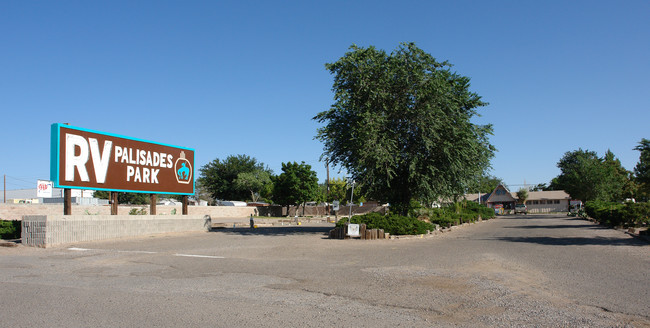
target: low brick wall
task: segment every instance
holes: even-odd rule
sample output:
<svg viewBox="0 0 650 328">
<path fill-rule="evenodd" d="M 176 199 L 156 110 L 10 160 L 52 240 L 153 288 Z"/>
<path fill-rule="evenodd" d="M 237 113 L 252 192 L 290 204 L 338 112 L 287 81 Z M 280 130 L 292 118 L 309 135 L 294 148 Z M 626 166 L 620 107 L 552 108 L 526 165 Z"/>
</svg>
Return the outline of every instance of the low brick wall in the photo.
<svg viewBox="0 0 650 328">
<path fill-rule="evenodd" d="M 85 241 L 92 241 L 128 237 L 132 237 L 171 232 L 200 231 L 208 231 L 211 226 L 210 216 L 201 215 L 172 215 L 119 215 L 115 216 L 109 215 L 35 215 L 23 217 L 21 238 L 23 244 L 28 246 L 47 247 L 64 244 Z"/>
</svg>

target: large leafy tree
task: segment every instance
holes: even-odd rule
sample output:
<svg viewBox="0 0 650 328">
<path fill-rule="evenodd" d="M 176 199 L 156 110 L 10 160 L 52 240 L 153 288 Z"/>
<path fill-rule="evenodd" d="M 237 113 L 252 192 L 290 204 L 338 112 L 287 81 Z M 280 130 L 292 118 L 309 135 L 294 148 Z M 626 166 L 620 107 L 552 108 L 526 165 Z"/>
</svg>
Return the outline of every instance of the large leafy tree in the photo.
<svg viewBox="0 0 650 328">
<path fill-rule="evenodd" d="M 256 189 L 258 185 L 252 186 L 242 180 L 248 180 L 246 175 L 249 174 L 260 177 L 266 174 L 271 175 L 273 172 L 262 163 L 251 157 L 246 155 L 230 155 L 224 160 L 216 159 L 203 166 L 200 170 L 199 182 L 211 195 L 214 199 L 227 200 L 246 200 L 250 198 L 251 194 L 251 189 Z M 239 183 L 236 183 L 239 177 Z M 267 181 L 262 178 L 261 180 Z M 239 175 L 244 174 L 244 176 Z"/>
<path fill-rule="evenodd" d="M 319 129 L 316 138 L 324 143 L 323 157 L 331 164 L 344 166 L 354 179 L 365 185 L 369 197 L 388 202 L 399 212 L 406 214 L 411 198 L 428 204 L 440 197 L 452 197 L 464 194 L 474 177 L 482 175 L 488 167 L 494 150 L 487 140 L 492 131 L 491 125 L 476 125 L 470 121 L 477 113 L 476 108 L 486 105 L 477 94 L 469 91 L 470 79 L 451 71 L 449 62 L 440 62 L 411 43 L 403 43 L 391 54 L 373 47 L 365 48 L 354 46 L 340 60 L 325 65 L 334 77 L 333 89 L 335 101 L 331 108 L 316 115 L 314 119 L 325 125 Z"/>
<path fill-rule="evenodd" d="M 581 200 L 584 202 L 593 200 L 614 201 L 620 201 L 623 197 L 623 192 L 626 184 L 629 179 L 629 173 L 622 167 L 620 162 L 611 151 L 608 151 L 604 157 L 600 158 L 596 152 L 581 149 L 571 152 L 566 152 L 557 165 L 561 170 L 561 174 L 552 182 L 552 186 L 557 189 L 562 189 L 571 195 L 572 198 Z"/>
<path fill-rule="evenodd" d="M 282 173 L 274 179 L 273 198 L 276 203 L 286 206 L 303 204 L 308 201 L 312 201 L 318 199 L 320 194 L 317 175 L 316 172 L 312 170 L 310 165 L 303 163 L 289 162 L 287 163 L 282 163 Z"/>
<path fill-rule="evenodd" d="M 635 179 L 639 187 L 639 194 L 640 198 L 647 200 L 650 195 L 650 140 L 643 138 L 639 143 L 634 149 L 640 151 L 640 156 L 639 161 L 634 169 Z"/>
</svg>

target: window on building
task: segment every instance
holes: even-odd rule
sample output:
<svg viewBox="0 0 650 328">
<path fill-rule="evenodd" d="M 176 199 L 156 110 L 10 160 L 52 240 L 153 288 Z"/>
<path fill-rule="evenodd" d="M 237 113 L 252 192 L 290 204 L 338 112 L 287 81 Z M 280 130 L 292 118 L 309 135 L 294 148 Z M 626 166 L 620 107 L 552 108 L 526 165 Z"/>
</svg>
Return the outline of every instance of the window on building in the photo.
<svg viewBox="0 0 650 328">
<path fill-rule="evenodd" d="M 542 204 L 546 204 L 546 201 L 544 200 L 540 200 L 539 203 Z"/>
<path fill-rule="evenodd" d="M 555 205 L 556 204 L 560 204 L 560 200 L 554 200 Z"/>
</svg>

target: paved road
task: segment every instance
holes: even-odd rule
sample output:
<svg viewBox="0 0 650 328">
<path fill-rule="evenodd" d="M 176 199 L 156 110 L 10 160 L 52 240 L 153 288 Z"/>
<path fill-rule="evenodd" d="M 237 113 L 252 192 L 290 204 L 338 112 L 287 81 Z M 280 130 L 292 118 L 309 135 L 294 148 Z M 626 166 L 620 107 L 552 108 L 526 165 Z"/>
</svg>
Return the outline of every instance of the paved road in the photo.
<svg viewBox="0 0 650 328">
<path fill-rule="evenodd" d="M 301 327 L 522 327 L 650 327 L 650 244 L 619 231 L 602 228 L 586 221 L 563 216 L 530 215 L 505 217 L 464 227 L 426 239 L 378 241 L 327 240 L 324 233 L 332 226 L 317 225 L 252 229 L 226 229 L 208 233 L 175 234 L 110 242 L 77 244 L 57 249 L 0 248 L 0 325 L 4 327 L 67 327 L 130 326 L 147 327 L 190 326 L 240 327 L 244 326 Z"/>
</svg>

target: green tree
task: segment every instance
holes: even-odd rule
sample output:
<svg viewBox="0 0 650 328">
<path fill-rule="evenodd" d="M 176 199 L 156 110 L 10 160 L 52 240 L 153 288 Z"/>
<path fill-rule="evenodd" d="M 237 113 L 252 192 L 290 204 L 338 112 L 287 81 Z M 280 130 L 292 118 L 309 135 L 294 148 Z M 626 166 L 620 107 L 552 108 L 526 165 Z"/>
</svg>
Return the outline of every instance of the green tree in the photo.
<svg viewBox="0 0 650 328">
<path fill-rule="evenodd" d="M 240 190 L 245 190 L 250 192 L 251 200 L 256 203 L 260 198 L 263 191 L 266 186 L 271 184 L 271 176 L 269 172 L 262 170 L 257 170 L 250 172 L 243 172 L 238 174 L 234 182 L 235 187 Z"/>
<path fill-rule="evenodd" d="M 329 196 L 327 199 L 328 202 L 332 202 L 335 200 L 339 200 L 341 204 L 345 204 L 349 202 L 350 198 L 350 194 L 352 191 L 351 185 L 349 184 L 347 179 L 339 178 L 330 179 L 330 191 Z M 363 193 L 363 187 L 358 184 L 355 184 L 353 201 L 357 202 L 361 202 L 365 201 L 365 197 Z"/>
<path fill-rule="evenodd" d="M 469 91 L 470 79 L 451 71 L 449 62 L 440 62 L 411 43 L 403 43 L 390 55 L 373 47 L 363 48 L 355 46 L 339 60 L 325 66 L 334 76 L 333 88 L 335 101 L 331 108 L 316 115 L 314 119 L 326 125 L 318 129 L 316 138 L 324 143 L 323 156 L 330 164 L 344 166 L 354 179 L 365 186 L 369 197 L 390 203 L 397 212 L 406 214 L 412 198 L 424 203 L 430 203 L 441 197 L 456 197 L 465 193 L 475 177 L 483 174 L 488 167 L 495 149 L 489 144 L 488 137 L 492 132 L 492 125 L 478 125 L 471 122 L 471 118 L 477 115 L 475 108 L 486 105 L 477 94 Z"/>
<path fill-rule="evenodd" d="M 202 167 L 200 171 L 199 183 L 209 192 L 214 199 L 227 200 L 245 200 L 249 198 L 250 194 L 250 189 L 243 187 L 243 182 L 237 186 L 236 181 L 241 173 L 251 173 L 259 175 L 264 175 L 258 172 L 264 172 L 271 176 L 273 172 L 262 163 L 251 157 L 246 155 L 230 155 L 223 161 L 216 159 Z"/>
<path fill-rule="evenodd" d="M 303 163 L 299 164 L 295 162 L 289 162 L 287 163 L 282 163 L 282 173 L 274 179 L 273 199 L 278 204 L 289 207 L 289 206 L 303 204 L 303 216 L 304 214 L 304 202 L 311 201 L 317 199 L 319 194 L 319 189 L 318 180 L 316 172 L 312 170 L 310 165 Z"/>
<path fill-rule="evenodd" d="M 551 190 L 549 186 L 548 187 L 546 183 L 539 183 L 531 188 L 531 191 L 546 191 Z"/>
<path fill-rule="evenodd" d="M 560 187 L 560 183 L 557 177 L 556 177 L 552 179 L 547 189 L 543 189 L 546 190 L 562 190 L 564 189 Z"/>
<path fill-rule="evenodd" d="M 650 195 L 650 140 L 643 138 L 639 143 L 634 149 L 640 151 L 640 157 L 638 162 L 634 169 L 635 180 L 638 187 L 638 198 L 642 199 L 647 201 Z"/>
<path fill-rule="evenodd" d="M 552 181 L 551 186 L 557 190 L 562 189 L 571 195 L 572 198 L 580 200 L 584 202 L 595 200 L 610 201 L 618 201 L 622 199 L 624 187 L 629 177 L 619 160 L 615 158 L 614 154 L 610 151 L 602 158 L 598 157 L 597 152 L 579 149 L 579 150 L 565 153 L 563 157 L 557 164 L 561 171 L 560 175 Z"/>
<path fill-rule="evenodd" d="M 527 199 L 528 199 L 529 193 L 528 195 L 528 190 L 523 188 L 520 188 L 517 192 L 518 201 L 522 204 L 525 204 Z"/>
<path fill-rule="evenodd" d="M 609 149 L 602 159 L 605 181 L 600 185 L 601 195 L 600 199 L 612 201 L 622 201 L 623 199 L 633 197 L 629 189 L 633 188 L 630 183 L 632 179 L 632 173 L 624 168 L 621 163 Z"/>
<path fill-rule="evenodd" d="M 491 193 L 499 184 L 505 184 L 502 179 L 494 176 L 488 175 L 481 175 L 474 180 L 468 189 L 468 193 L 474 193 L 479 192 L 483 194 Z"/>
<path fill-rule="evenodd" d="M 144 193 L 119 192 L 118 192 L 118 203 L 121 204 L 144 205 L 150 203 L 150 194 Z M 101 199 L 109 199 L 109 191 L 98 190 L 94 193 L 94 197 Z"/>
</svg>

